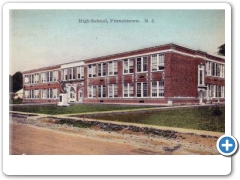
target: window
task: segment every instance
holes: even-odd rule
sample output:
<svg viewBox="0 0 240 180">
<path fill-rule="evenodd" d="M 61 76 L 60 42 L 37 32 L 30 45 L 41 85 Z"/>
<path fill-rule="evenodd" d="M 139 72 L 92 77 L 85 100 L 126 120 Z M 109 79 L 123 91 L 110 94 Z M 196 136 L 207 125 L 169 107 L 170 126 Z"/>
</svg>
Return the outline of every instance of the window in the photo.
<svg viewBox="0 0 240 180">
<path fill-rule="evenodd" d="M 25 76 L 24 80 L 25 84 L 29 84 L 30 80 L 29 82 L 29 75 L 25 75 Z"/>
<path fill-rule="evenodd" d="M 109 84 L 108 87 L 108 97 L 113 98 L 114 97 L 118 97 L 118 85 L 116 84 Z"/>
<path fill-rule="evenodd" d="M 34 98 L 34 90 L 30 90 L 30 97 L 31 99 Z"/>
<path fill-rule="evenodd" d="M 147 57 L 140 57 L 138 58 L 137 59 L 137 72 L 146 72 L 148 69 L 148 64 Z"/>
<path fill-rule="evenodd" d="M 92 65 L 92 77 L 96 77 L 96 65 Z"/>
<path fill-rule="evenodd" d="M 50 76 L 49 72 L 46 72 L 46 82 L 49 82 Z"/>
<path fill-rule="evenodd" d="M 32 75 L 28 75 L 29 79 L 29 83 L 32 84 L 34 84 L 34 74 L 30 74 Z"/>
<path fill-rule="evenodd" d="M 225 65 L 222 65 L 222 76 L 224 79 L 225 75 Z"/>
<path fill-rule="evenodd" d="M 152 83 L 152 87 L 151 91 L 152 93 L 152 97 L 158 97 L 158 82 L 157 81 L 153 81 Z"/>
<path fill-rule="evenodd" d="M 47 97 L 49 100 L 50 96 L 50 92 L 49 89 L 45 90 L 47 91 Z"/>
<path fill-rule="evenodd" d="M 163 54 L 153 54 L 155 55 L 151 55 L 151 67 L 152 71 L 157 71 L 164 70 L 164 63 L 165 55 Z"/>
<path fill-rule="evenodd" d="M 41 73 L 41 81 L 42 83 L 49 82 L 55 81 L 54 80 L 54 75 L 53 71 L 48 71 L 50 72 L 45 72 Z"/>
<path fill-rule="evenodd" d="M 92 65 L 89 65 L 88 68 L 88 77 L 92 77 Z"/>
<path fill-rule="evenodd" d="M 46 73 L 44 72 L 42 73 L 41 74 L 41 82 L 44 83 L 46 82 Z"/>
<path fill-rule="evenodd" d="M 133 73 L 133 67 L 134 59 L 127 59 L 123 61 L 123 67 L 124 71 L 123 72 L 124 74 Z"/>
<path fill-rule="evenodd" d="M 53 90 L 53 98 L 56 99 L 58 98 L 58 89 L 56 88 L 54 89 Z"/>
<path fill-rule="evenodd" d="M 208 61 L 207 60 L 206 67 L 207 75 L 210 76 L 212 75 L 212 62 Z"/>
<path fill-rule="evenodd" d="M 48 99 L 53 98 L 53 89 L 47 89 L 47 98 L 50 98 Z"/>
<path fill-rule="evenodd" d="M 99 64 L 98 65 L 98 76 L 106 76 L 106 63 L 101 63 Z"/>
<path fill-rule="evenodd" d="M 147 97 L 148 95 L 148 86 L 147 85 L 149 84 L 145 83 L 137 83 L 137 97 Z"/>
<path fill-rule="evenodd" d="M 225 98 L 223 97 L 225 97 L 225 93 L 224 90 L 225 92 L 225 87 L 223 86 L 221 86 L 222 90 L 221 88 L 221 97 Z"/>
<path fill-rule="evenodd" d="M 34 98 L 39 98 L 39 90 L 34 90 Z"/>
<path fill-rule="evenodd" d="M 99 86 L 98 87 L 98 97 L 101 98 L 106 97 L 106 86 L 105 85 L 101 85 Z"/>
<path fill-rule="evenodd" d="M 75 72 L 76 74 L 75 68 L 69 68 L 69 78 L 70 80 L 74 80 L 75 78 Z"/>
<path fill-rule="evenodd" d="M 48 99 L 57 98 L 57 96 L 58 90 L 56 89 L 42 89 L 41 91 L 41 95 L 42 99 Z"/>
<path fill-rule="evenodd" d="M 26 99 L 30 98 L 30 91 L 29 90 L 25 90 L 24 93 Z"/>
<path fill-rule="evenodd" d="M 221 90 L 222 90 L 221 86 L 218 86 L 217 84 L 216 89 L 216 97 L 221 97 L 221 93 L 222 95 Z"/>
<path fill-rule="evenodd" d="M 210 85 L 210 97 L 215 97 L 215 91 L 216 85 Z"/>
<path fill-rule="evenodd" d="M 219 78 L 220 74 L 220 64 L 216 64 L 216 76 L 218 76 Z"/>
<path fill-rule="evenodd" d="M 152 87 L 151 89 L 152 97 L 164 97 L 164 81 L 152 81 Z"/>
<path fill-rule="evenodd" d="M 96 86 L 88 86 L 88 97 L 91 98 L 96 98 Z"/>
<path fill-rule="evenodd" d="M 95 64 L 93 65 L 89 65 L 88 68 L 88 77 L 96 77 L 96 65 Z"/>
<path fill-rule="evenodd" d="M 124 97 L 133 97 L 134 95 L 134 87 L 133 83 L 124 83 L 123 86 L 123 91 Z"/>
<path fill-rule="evenodd" d="M 37 72 L 34 76 L 34 81 L 35 85 L 37 83 L 39 83 L 39 74 Z"/>
<path fill-rule="evenodd" d="M 58 79 L 58 71 L 53 71 L 53 80 L 55 83 Z"/>
<path fill-rule="evenodd" d="M 226 65 L 217 63 L 214 62 L 206 61 L 206 74 L 209 76 L 215 76 L 224 78 L 225 74 L 224 76 L 225 66 Z"/>
<path fill-rule="evenodd" d="M 219 64 L 219 76 L 223 78 L 224 78 L 225 74 L 224 76 L 224 70 L 225 66 L 223 64 Z"/>
<path fill-rule="evenodd" d="M 198 85 L 205 85 L 204 78 L 204 69 L 205 67 L 201 64 L 199 65 L 198 66 Z"/>
<path fill-rule="evenodd" d="M 220 97 L 218 98 L 224 98 L 225 96 L 225 91 L 224 93 L 225 88 L 224 86 L 209 84 L 207 84 L 207 92 L 206 96 L 209 97 L 216 98 Z"/>
<path fill-rule="evenodd" d="M 113 75 L 117 75 L 118 74 L 117 70 L 118 72 L 118 66 L 117 61 L 112 61 L 108 63 L 108 74 L 109 76 Z"/>
<path fill-rule="evenodd" d="M 46 99 L 47 97 L 47 91 L 48 90 L 44 89 L 41 91 L 41 95 L 42 99 Z"/>
<path fill-rule="evenodd" d="M 53 72 L 51 70 L 49 73 L 49 82 L 52 82 L 53 80 Z"/>
<path fill-rule="evenodd" d="M 68 71 L 69 70 L 65 69 L 63 71 L 63 79 L 64 81 L 68 80 Z"/>
<path fill-rule="evenodd" d="M 212 76 L 216 76 L 217 73 L 215 72 L 217 72 L 216 63 L 212 63 L 212 70 L 211 74 Z"/>
<path fill-rule="evenodd" d="M 82 66 L 78 67 L 77 68 L 77 78 L 80 79 L 84 79 L 84 67 Z"/>
</svg>

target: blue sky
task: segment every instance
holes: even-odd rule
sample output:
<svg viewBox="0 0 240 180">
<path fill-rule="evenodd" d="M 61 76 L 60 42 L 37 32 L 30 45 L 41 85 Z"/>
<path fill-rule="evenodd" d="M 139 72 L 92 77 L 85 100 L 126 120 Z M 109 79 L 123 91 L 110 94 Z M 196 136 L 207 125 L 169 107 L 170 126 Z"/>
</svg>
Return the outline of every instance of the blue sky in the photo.
<svg viewBox="0 0 240 180">
<path fill-rule="evenodd" d="M 73 61 L 128 51 L 151 46 L 161 45 L 167 43 L 175 43 L 207 52 L 211 54 L 216 54 L 218 46 L 225 43 L 225 14 L 224 10 L 11 10 L 10 15 L 10 74 L 21 71 Z M 108 19 L 122 19 L 139 20 L 139 23 L 79 23 L 79 19 Z M 154 19 L 154 23 L 145 23 L 144 19 Z"/>
</svg>

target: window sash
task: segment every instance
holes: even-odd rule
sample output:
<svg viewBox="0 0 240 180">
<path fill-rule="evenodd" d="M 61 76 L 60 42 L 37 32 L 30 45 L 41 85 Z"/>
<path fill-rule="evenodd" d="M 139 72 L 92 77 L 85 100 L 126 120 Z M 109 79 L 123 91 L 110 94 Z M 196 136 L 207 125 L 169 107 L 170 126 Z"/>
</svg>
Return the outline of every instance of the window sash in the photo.
<svg viewBox="0 0 240 180">
<path fill-rule="evenodd" d="M 96 77 L 96 64 L 92 64 L 94 65 L 89 65 L 88 68 L 88 77 Z"/>
<path fill-rule="evenodd" d="M 134 84 L 132 83 L 124 83 L 123 86 L 123 96 L 126 97 L 134 97 Z"/>
<path fill-rule="evenodd" d="M 88 68 L 88 77 L 92 77 L 92 65 L 89 65 Z"/>
<path fill-rule="evenodd" d="M 34 90 L 34 98 L 39 98 L 39 90 Z"/>
<path fill-rule="evenodd" d="M 102 85 L 98 86 L 98 96 L 99 98 L 103 98 L 106 97 L 106 86 L 105 85 Z"/>
<path fill-rule="evenodd" d="M 30 98 L 30 91 L 29 90 L 25 90 L 24 93 L 26 99 Z"/>
<path fill-rule="evenodd" d="M 108 97 L 112 98 L 113 96 L 113 87 L 114 85 L 113 84 L 109 84 L 108 87 Z"/>
<path fill-rule="evenodd" d="M 110 76 L 117 75 L 118 74 L 117 69 L 118 68 L 117 61 L 111 61 L 109 62 L 108 63 L 108 75 Z"/>
<path fill-rule="evenodd" d="M 137 97 L 147 97 L 148 95 L 148 83 L 143 82 L 141 83 L 137 83 Z"/>
<path fill-rule="evenodd" d="M 123 73 L 126 74 L 130 74 L 134 72 L 134 59 L 125 59 L 123 62 L 123 71 L 124 69 Z"/>
<path fill-rule="evenodd" d="M 164 81 L 152 81 L 151 88 L 151 96 L 154 97 L 164 97 Z"/>
<path fill-rule="evenodd" d="M 151 70 L 154 71 L 159 71 L 164 70 L 164 66 L 165 56 L 164 54 L 154 54 L 152 55 L 151 56 Z"/>
<path fill-rule="evenodd" d="M 137 58 L 137 72 L 142 72 L 142 62 L 141 58 Z"/>
<path fill-rule="evenodd" d="M 117 75 L 118 73 L 118 62 L 117 61 L 113 61 L 113 69 L 114 75 Z"/>
<path fill-rule="evenodd" d="M 91 98 L 96 98 L 96 86 L 88 86 L 88 97 Z"/>
<path fill-rule="evenodd" d="M 111 75 L 109 76 L 113 75 L 114 69 L 113 70 L 114 63 L 113 62 L 109 62 L 108 65 L 108 75 Z"/>
<path fill-rule="evenodd" d="M 84 67 L 83 66 L 79 66 L 78 68 L 77 66 L 77 79 L 83 79 L 84 77 Z"/>
<path fill-rule="evenodd" d="M 96 64 L 92 65 L 92 77 L 96 77 L 96 65 L 94 65 Z"/>
<path fill-rule="evenodd" d="M 29 75 L 25 75 L 25 76 L 24 80 L 25 84 L 29 84 Z"/>
</svg>

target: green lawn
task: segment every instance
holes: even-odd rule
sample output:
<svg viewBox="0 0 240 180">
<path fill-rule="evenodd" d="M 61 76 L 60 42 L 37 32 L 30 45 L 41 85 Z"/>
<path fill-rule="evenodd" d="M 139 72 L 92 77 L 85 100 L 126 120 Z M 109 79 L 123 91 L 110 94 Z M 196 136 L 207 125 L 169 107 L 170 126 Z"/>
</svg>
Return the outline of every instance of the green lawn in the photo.
<svg viewBox="0 0 240 180">
<path fill-rule="evenodd" d="M 100 114 L 84 115 L 85 118 L 90 118 L 106 120 L 126 122 L 154 125 L 163 126 L 175 127 L 191 129 L 206 130 L 210 131 L 225 132 L 225 106 L 219 106 L 215 106 L 193 107 L 187 108 L 175 109 L 171 109 L 159 111 L 155 110 L 133 112 L 121 113 L 108 113 Z"/>
<path fill-rule="evenodd" d="M 9 110 L 15 111 L 28 112 L 33 113 L 48 114 L 52 115 L 61 114 L 83 113 L 96 112 L 122 110 L 127 110 L 143 108 L 148 108 L 153 106 L 136 106 L 124 105 L 126 106 L 120 105 L 113 105 L 93 104 L 80 104 L 78 105 L 72 105 L 68 107 L 59 107 L 55 105 L 33 105 L 15 106 L 11 107 L 11 109 Z"/>
<path fill-rule="evenodd" d="M 82 113 L 86 113 L 93 112 L 94 114 L 77 115 L 77 117 L 91 118 L 96 119 L 108 120 L 113 121 L 128 122 L 153 125 L 175 127 L 191 129 L 195 129 L 212 131 L 223 132 L 225 131 L 225 106 L 213 105 L 215 106 L 202 106 L 185 108 L 154 110 L 145 110 L 142 108 L 149 108 L 154 106 L 141 106 L 119 105 L 90 104 L 81 104 L 77 105 L 73 105 L 68 107 L 58 107 L 55 105 L 34 105 L 18 106 L 14 106 L 9 110 L 35 113 L 39 113 L 52 115 L 61 114 Z M 99 113 L 97 112 L 124 110 L 130 110 L 139 109 L 143 109 L 141 111 L 106 113 Z"/>
</svg>

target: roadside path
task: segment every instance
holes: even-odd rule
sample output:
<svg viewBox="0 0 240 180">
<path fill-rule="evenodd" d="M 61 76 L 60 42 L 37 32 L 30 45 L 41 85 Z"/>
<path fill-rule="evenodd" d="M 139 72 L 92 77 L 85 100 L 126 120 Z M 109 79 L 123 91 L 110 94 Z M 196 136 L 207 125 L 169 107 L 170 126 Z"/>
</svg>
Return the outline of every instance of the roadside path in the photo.
<svg viewBox="0 0 240 180">
<path fill-rule="evenodd" d="M 147 110 L 166 109 L 178 108 L 193 107 L 191 106 L 172 106 L 170 107 L 158 107 L 150 108 L 136 109 L 126 110 L 108 111 L 96 112 L 80 113 L 66 114 L 50 115 L 46 114 L 32 113 L 16 111 L 10 111 L 10 113 L 22 114 L 27 115 L 36 115 L 34 116 L 29 116 L 29 119 L 33 119 L 32 120 L 45 117 L 51 118 L 70 119 L 74 120 L 91 121 L 96 121 L 105 123 L 109 123 L 119 125 L 124 125 L 140 127 L 145 127 L 157 129 L 162 130 L 166 130 L 175 131 L 181 133 L 186 133 L 191 134 L 191 133 L 199 135 L 214 136 L 219 137 L 223 135 L 224 135 L 224 133 L 218 132 L 208 131 L 202 130 L 188 129 L 172 127 L 165 126 L 161 126 L 142 124 L 125 122 L 109 121 L 97 119 L 84 118 L 74 117 L 69 117 L 75 115 L 95 114 L 109 113 L 122 112 L 130 112 Z M 202 105 L 205 106 L 210 106 L 208 105 Z"/>
</svg>

